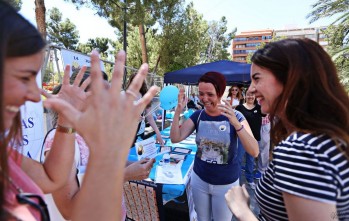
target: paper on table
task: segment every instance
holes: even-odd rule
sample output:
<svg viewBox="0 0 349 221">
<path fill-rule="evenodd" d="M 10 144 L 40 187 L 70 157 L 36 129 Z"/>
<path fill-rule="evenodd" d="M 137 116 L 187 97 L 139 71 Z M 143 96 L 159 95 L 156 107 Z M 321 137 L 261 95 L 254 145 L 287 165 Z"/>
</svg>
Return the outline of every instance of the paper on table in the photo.
<svg viewBox="0 0 349 221">
<path fill-rule="evenodd" d="M 145 158 L 154 158 L 157 152 L 157 148 L 155 144 L 155 140 L 154 137 L 150 137 L 150 138 L 135 143 L 136 151 L 138 159 L 139 160 Z"/>
<path fill-rule="evenodd" d="M 155 181 L 156 183 L 173 184 L 184 184 L 183 182 L 181 170 L 181 163 L 180 165 L 174 166 L 170 165 L 165 168 L 162 167 L 164 166 L 157 166 L 156 171 Z"/>
</svg>

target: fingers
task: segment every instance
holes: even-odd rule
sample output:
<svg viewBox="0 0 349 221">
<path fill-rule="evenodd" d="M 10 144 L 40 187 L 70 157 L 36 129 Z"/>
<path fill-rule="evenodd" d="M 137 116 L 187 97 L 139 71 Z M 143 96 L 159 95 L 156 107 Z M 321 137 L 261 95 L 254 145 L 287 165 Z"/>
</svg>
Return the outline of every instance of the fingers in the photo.
<svg viewBox="0 0 349 221">
<path fill-rule="evenodd" d="M 148 73 L 148 64 L 142 64 L 138 71 L 136 76 L 134 78 L 129 86 L 126 91 L 127 94 L 133 96 L 135 100 L 136 99 L 137 99 L 136 93 L 137 95 L 141 87 L 144 82 L 145 78 Z"/>
<path fill-rule="evenodd" d="M 44 89 L 40 89 L 40 91 L 41 95 L 42 95 L 47 98 L 49 98 L 53 97 L 53 95 L 49 93 L 45 90 Z"/>
<path fill-rule="evenodd" d="M 80 87 L 82 90 L 86 91 L 86 88 L 90 85 L 91 81 L 91 79 L 89 76 L 82 84 Z"/>
<path fill-rule="evenodd" d="M 140 111 L 143 111 L 146 106 L 158 92 L 159 90 L 160 89 L 156 86 L 152 86 L 148 91 L 142 98 L 142 99 L 139 100 L 136 105 L 140 107 Z M 135 78 L 132 82 L 132 84 L 134 80 L 135 81 Z M 138 76 L 134 77 L 136 78 Z"/>
<path fill-rule="evenodd" d="M 120 93 L 121 88 L 123 83 L 124 70 L 125 66 L 126 54 L 124 51 L 119 51 L 115 58 L 115 63 L 113 71 L 113 73 L 111 81 L 111 88 L 110 90 L 112 94 L 115 94 Z"/>
<path fill-rule="evenodd" d="M 57 112 L 70 122 L 73 126 L 75 129 L 77 125 L 77 120 L 81 113 L 70 104 L 67 102 L 61 99 L 57 98 L 50 98 L 46 100 L 43 103 L 46 108 L 52 109 Z"/>
<path fill-rule="evenodd" d="M 243 192 L 246 197 L 249 197 L 249 194 L 246 188 L 246 186 L 244 183 L 242 187 Z"/>
<path fill-rule="evenodd" d="M 85 72 L 87 68 L 86 66 L 82 66 L 82 67 L 79 71 L 73 83 L 73 85 L 78 87 L 79 86 Z"/>
<path fill-rule="evenodd" d="M 62 84 L 65 85 L 69 85 L 70 83 L 70 65 L 66 65 L 65 67 L 63 79 Z"/>
<path fill-rule="evenodd" d="M 95 50 L 93 50 L 91 54 L 91 77 L 92 83 L 91 87 L 93 94 L 100 95 L 104 88 L 102 74 L 100 66 L 100 61 L 98 52 Z M 97 97 L 99 97 L 98 95 Z"/>
</svg>

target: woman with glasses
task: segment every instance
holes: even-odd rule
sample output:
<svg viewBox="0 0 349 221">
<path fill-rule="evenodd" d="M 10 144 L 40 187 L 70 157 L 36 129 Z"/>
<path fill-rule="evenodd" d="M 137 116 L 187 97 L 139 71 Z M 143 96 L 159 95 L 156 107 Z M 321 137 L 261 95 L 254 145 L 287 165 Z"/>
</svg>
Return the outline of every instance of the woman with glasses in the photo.
<svg viewBox="0 0 349 221">
<path fill-rule="evenodd" d="M 349 220 L 349 97 L 339 80 L 336 68 L 331 58 L 319 44 L 309 39 L 287 39 L 267 44 L 264 48 L 257 50 L 252 57 L 251 76 L 252 81 L 249 90 L 255 94 L 260 103 L 262 112 L 270 114 L 271 127 L 271 140 L 273 144 L 272 158 L 267 169 L 258 183 L 255 194 L 260 210 L 258 220 L 315 220 L 319 221 L 336 220 Z M 234 187 L 225 195 L 228 205 L 238 220 L 257 220 L 249 208 L 248 195 L 245 187 Z"/>
<path fill-rule="evenodd" d="M 243 103 L 243 97 L 239 87 L 237 86 L 239 85 L 232 85 L 229 90 L 226 100 L 230 103 L 230 105 L 234 108 L 238 105 Z"/>
<path fill-rule="evenodd" d="M 21 155 L 17 150 L 21 143 L 21 121 L 19 108 L 27 101 L 39 102 L 40 98 L 40 91 L 36 83 L 36 76 L 43 62 L 45 43 L 40 34 L 35 28 L 4 1 L 0 1 L 0 105 L 2 113 L 0 119 L 0 220 L 40 220 L 45 218 L 38 206 L 43 192 L 52 192 L 65 184 L 73 164 L 75 131 L 79 132 L 91 148 L 89 162 L 80 195 L 74 204 L 73 220 L 111 220 L 120 217 L 124 169 L 132 138 L 128 135 L 136 132 L 137 117 L 156 93 L 157 88 L 151 88 L 147 94 L 136 103 L 132 94 L 139 89 L 139 85 L 144 79 L 148 70 L 146 65 L 142 66 L 134 82 L 129 88 L 130 93 L 120 94 L 125 58 L 125 53 L 121 52 L 116 57 L 111 89 L 104 88 L 99 63 L 98 52 L 93 52 L 91 56 L 91 64 L 92 88 L 88 98 L 85 102 L 85 109 L 81 111 L 73 106 L 80 105 L 79 96 L 86 96 L 83 90 L 86 85 L 79 87 L 78 80 L 81 76 L 77 78 L 73 85 L 69 85 L 69 75 L 64 76 L 63 84 L 60 94 L 56 97 L 49 97 L 44 103 L 45 107 L 55 109 L 59 114 L 58 127 L 51 150 L 44 165 Z"/>
</svg>

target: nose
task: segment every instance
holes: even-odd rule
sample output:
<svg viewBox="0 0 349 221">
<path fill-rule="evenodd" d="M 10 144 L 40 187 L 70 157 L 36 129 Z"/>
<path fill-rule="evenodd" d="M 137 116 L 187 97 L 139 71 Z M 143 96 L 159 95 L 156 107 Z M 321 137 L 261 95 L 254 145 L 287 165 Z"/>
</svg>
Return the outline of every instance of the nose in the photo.
<svg viewBox="0 0 349 221">
<path fill-rule="evenodd" d="M 253 82 L 252 81 L 248 89 L 249 92 L 254 93 L 256 91 L 255 86 Z"/>
<path fill-rule="evenodd" d="M 39 102 L 41 100 L 40 91 L 37 85 L 36 81 L 33 81 L 30 86 L 28 90 L 28 92 L 26 96 L 27 100 L 30 101 L 35 102 Z"/>
</svg>

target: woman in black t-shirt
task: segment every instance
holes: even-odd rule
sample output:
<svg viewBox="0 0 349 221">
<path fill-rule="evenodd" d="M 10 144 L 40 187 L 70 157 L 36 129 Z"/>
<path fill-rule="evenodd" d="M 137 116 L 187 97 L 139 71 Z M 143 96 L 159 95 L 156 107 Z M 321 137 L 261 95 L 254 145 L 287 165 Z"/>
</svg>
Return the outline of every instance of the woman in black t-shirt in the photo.
<svg viewBox="0 0 349 221">
<path fill-rule="evenodd" d="M 247 91 L 246 96 L 246 100 L 244 104 L 241 104 L 236 107 L 236 110 L 240 111 L 245 117 L 251 128 L 254 137 L 258 142 L 260 139 L 260 133 L 262 116 L 260 104 L 258 106 L 254 93 Z M 238 150 L 238 158 L 240 166 L 242 164 L 242 160 L 244 155 L 246 156 L 245 171 L 245 176 L 248 183 L 253 190 L 255 187 L 253 169 L 254 171 L 254 158 L 250 155 L 247 152 L 245 155 L 245 151 L 241 143 L 239 141 Z"/>
</svg>

